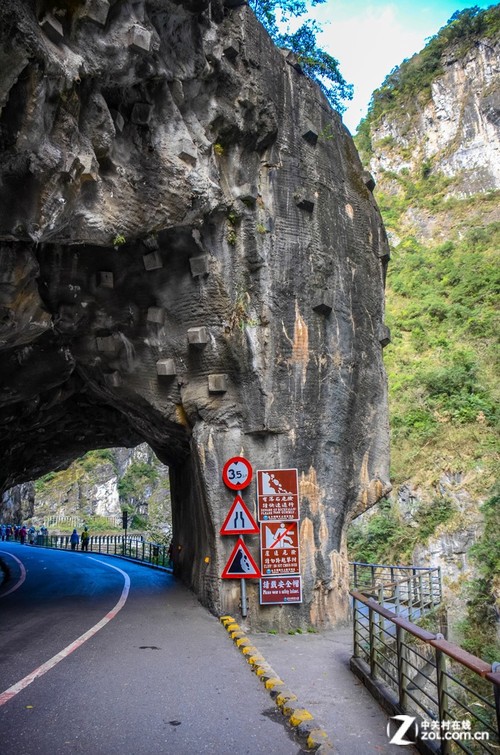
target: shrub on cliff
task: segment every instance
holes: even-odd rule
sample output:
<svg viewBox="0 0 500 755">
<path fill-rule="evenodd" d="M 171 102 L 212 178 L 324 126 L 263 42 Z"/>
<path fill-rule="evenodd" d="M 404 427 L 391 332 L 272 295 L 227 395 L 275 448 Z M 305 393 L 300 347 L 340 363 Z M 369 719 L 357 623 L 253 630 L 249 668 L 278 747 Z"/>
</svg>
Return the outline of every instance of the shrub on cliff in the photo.
<svg viewBox="0 0 500 755">
<path fill-rule="evenodd" d="M 338 61 L 328 53 L 317 45 L 317 35 L 321 30 L 321 26 L 312 19 L 305 20 L 296 31 L 292 31 L 290 23 L 292 19 L 301 18 L 307 13 L 310 7 L 323 3 L 326 0 L 249 0 L 249 4 L 258 19 L 266 29 L 276 44 L 280 47 L 293 50 L 305 74 L 317 82 L 332 106 L 341 113 L 346 109 L 342 101 L 353 99 L 353 86 L 347 83 L 340 72 Z"/>
</svg>

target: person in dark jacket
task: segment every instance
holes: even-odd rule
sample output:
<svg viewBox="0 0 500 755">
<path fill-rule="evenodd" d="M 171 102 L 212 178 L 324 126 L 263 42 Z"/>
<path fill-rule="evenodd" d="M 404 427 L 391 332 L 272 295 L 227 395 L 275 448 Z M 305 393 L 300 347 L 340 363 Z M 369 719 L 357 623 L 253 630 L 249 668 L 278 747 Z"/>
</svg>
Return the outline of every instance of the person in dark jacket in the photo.
<svg viewBox="0 0 500 755">
<path fill-rule="evenodd" d="M 71 550 L 76 550 L 78 544 L 80 539 L 76 529 L 74 529 L 71 535 L 70 540 L 71 546 Z"/>
</svg>

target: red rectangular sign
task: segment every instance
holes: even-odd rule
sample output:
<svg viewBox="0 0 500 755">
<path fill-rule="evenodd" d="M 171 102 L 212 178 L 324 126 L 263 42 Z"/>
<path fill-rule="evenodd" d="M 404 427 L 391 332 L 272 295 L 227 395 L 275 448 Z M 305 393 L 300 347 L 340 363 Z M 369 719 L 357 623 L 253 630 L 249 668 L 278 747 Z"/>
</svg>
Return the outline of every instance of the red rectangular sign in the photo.
<svg viewBox="0 0 500 755">
<path fill-rule="evenodd" d="M 257 487 L 258 521 L 300 520 L 299 505 L 298 480 L 298 469 L 280 469 L 278 470 L 257 470 Z"/>
<path fill-rule="evenodd" d="M 273 522 L 261 522 L 261 575 L 284 574 L 298 574 L 300 570 L 298 531 L 298 522 Z"/>
<path fill-rule="evenodd" d="M 302 603 L 302 578 L 299 576 L 282 576 L 284 577 L 264 578 L 260 580 L 260 605 L 282 603 Z"/>
</svg>

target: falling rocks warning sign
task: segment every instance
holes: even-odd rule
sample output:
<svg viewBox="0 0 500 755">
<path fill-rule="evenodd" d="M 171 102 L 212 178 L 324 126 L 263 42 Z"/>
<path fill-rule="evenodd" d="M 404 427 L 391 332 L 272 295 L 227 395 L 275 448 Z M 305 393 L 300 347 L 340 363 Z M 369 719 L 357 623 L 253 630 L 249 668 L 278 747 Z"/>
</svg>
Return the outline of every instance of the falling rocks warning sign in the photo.
<svg viewBox="0 0 500 755">
<path fill-rule="evenodd" d="M 257 475 L 257 491 L 258 517 L 259 521 L 278 520 L 298 520 L 300 516 L 299 509 L 298 476 L 297 469 L 280 469 L 276 470 L 258 470 Z"/>
</svg>

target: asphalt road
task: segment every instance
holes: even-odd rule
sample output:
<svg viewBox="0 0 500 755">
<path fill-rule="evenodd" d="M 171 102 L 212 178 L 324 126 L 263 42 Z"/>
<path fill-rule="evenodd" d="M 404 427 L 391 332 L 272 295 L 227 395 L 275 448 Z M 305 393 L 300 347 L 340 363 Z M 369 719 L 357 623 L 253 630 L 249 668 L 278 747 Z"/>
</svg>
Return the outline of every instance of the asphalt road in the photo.
<svg viewBox="0 0 500 755">
<path fill-rule="evenodd" d="M 215 617 L 211 616 L 188 590 L 177 583 L 171 575 L 119 559 L 90 553 L 54 551 L 0 541 L 0 557 L 10 568 L 10 579 L 0 587 L 0 755 L 61 755 L 72 752 L 87 755 L 153 755 L 191 755 L 206 752 L 222 755 L 269 753 L 273 755 L 294 755 L 302 751 L 258 678 L 252 673 Z"/>
</svg>

